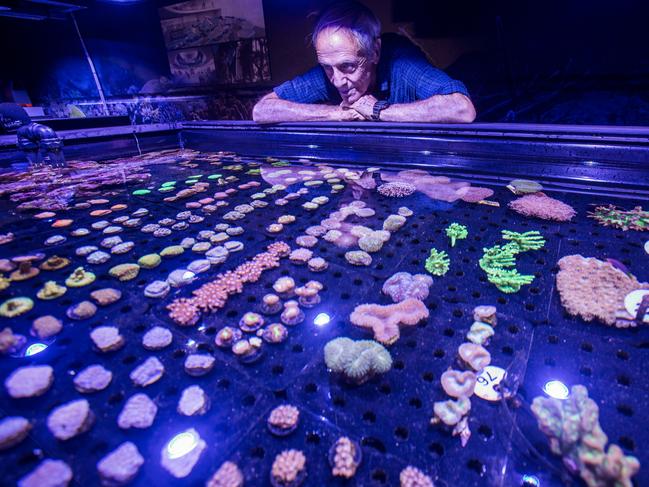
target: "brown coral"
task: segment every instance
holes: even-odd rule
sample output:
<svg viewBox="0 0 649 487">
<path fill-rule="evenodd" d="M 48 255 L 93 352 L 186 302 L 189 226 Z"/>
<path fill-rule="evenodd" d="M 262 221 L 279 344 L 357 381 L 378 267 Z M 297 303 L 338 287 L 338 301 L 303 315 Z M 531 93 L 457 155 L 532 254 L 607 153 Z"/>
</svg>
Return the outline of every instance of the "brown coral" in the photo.
<svg viewBox="0 0 649 487">
<path fill-rule="evenodd" d="M 306 458 L 302 451 L 292 449 L 290 450 L 285 450 L 276 456 L 271 469 L 271 476 L 274 481 L 274 485 L 286 486 L 291 485 L 299 485 L 299 478 L 305 474 L 306 462 Z"/>
<path fill-rule="evenodd" d="M 350 320 L 354 325 L 365 328 L 370 328 L 374 333 L 374 339 L 383 344 L 388 345 L 392 344 L 398 340 L 400 336 L 399 325 L 406 325 L 411 326 L 416 324 L 422 320 L 428 318 L 429 313 L 424 303 L 414 298 L 409 298 L 401 302 L 384 306 L 376 304 L 365 304 L 357 306 L 350 316 Z"/>
<path fill-rule="evenodd" d="M 509 208 L 522 215 L 548 220 L 563 222 L 569 221 L 577 214 L 573 207 L 558 200 L 540 193 L 538 194 L 529 194 L 514 200 L 509 203 Z"/>
<path fill-rule="evenodd" d="M 560 269 L 556 277 L 557 285 L 563 307 L 572 315 L 579 316 L 586 321 L 598 320 L 608 325 L 619 327 L 626 327 L 635 326 L 634 318 L 624 309 L 624 299 L 627 294 L 638 289 L 649 289 L 649 283 L 639 283 L 635 277 L 626 274 L 609 263 L 593 258 L 585 258 L 580 255 L 568 255 L 558 261 Z"/>
<path fill-rule="evenodd" d="M 399 477 L 400 481 L 400 487 L 434 487 L 433 481 L 430 477 L 426 475 L 420 470 L 412 466 L 408 466 L 402 470 Z"/>
<path fill-rule="evenodd" d="M 332 464 L 332 475 L 349 479 L 354 476 L 360 463 L 360 452 L 357 445 L 352 440 L 347 437 L 340 437 L 334 444 L 332 448 L 333 451 L 330 453 L 330 461 Z"/>
<path fill-rule="evenodd" d="M 243 487 L 244 483 L 244 477 L 238 466 L 234 463 L 229 461 L 225 461 L 207 482 L 205 487 Z"/>
</svg>

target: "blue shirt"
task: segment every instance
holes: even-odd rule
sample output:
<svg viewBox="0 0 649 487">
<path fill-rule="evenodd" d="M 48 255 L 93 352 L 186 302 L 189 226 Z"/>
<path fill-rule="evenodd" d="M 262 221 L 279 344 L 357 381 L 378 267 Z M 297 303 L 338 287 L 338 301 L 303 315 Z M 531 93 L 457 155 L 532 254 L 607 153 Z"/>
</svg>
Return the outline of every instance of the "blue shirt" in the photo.
<svg viewBox="0 0 649 487">
<path fill-rule="evenodd" d="M 466 88 L 462 82 L 454 80 L 442 71 L 431 65 L 421 50 L 405 37 L 397 34 L 383 34 L 380 57 L 377 67 L 375 90 L 372 94 L 379 100 L 387 100 L 390 104 L 408 103 L 429 98 L 435 95 L 444 95 L 459 93 L 469 96 Z M 321 103 L 339 104 L 342 100 L 337 90 L 329 81 L 323 68 L 318 65 L 305 73 L 274 88 L 274 91 L 280 99 L 306 104 Z"/>
</svg>

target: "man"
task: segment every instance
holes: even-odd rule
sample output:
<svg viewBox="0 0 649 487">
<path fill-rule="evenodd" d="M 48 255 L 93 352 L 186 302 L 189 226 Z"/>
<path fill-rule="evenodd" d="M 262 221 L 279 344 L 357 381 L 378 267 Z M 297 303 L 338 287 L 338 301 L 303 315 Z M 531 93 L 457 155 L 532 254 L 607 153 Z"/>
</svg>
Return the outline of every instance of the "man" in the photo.
<svg viewBox="0 0 649 487">
<path fill-rule="evenodd" d="M 362 120 L 404 122 L 468 123 L 475 119 L 475 110 L 464 85 L 460 82 L 452 79 L 429 63 L 422 51 L 406 38 L 396 34 L 381 34 L 380 20 L 366 7 L 354 0 L 335 4 L 326 9 L 317 20 L 312 37 L 319 64 L 303 75 L 282 84 L 260 100 L 253 109 L 253 119 L 260 123 L 307 121 L 355 121 Z"/>
</svg>

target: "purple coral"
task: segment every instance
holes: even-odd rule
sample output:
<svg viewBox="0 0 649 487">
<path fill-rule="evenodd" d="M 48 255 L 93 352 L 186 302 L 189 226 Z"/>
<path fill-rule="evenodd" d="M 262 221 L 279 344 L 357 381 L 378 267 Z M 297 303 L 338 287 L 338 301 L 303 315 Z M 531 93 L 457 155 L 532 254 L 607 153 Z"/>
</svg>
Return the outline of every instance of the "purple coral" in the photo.
<svg viewBox="0 0 649 487">
<path fill-rule="evenodd" d="M 409 298 L 413 298 L 422 301 L 428 297 L 429 293 L 429 288 L 433 282 L 432 277 L 422 274 L 417 274 L 413 275 L 406 272 L 398 272 L 389 278 L 383 285 L 382 292 L 390 297 L 395 302 L 400 302 Z"/>
</svg>

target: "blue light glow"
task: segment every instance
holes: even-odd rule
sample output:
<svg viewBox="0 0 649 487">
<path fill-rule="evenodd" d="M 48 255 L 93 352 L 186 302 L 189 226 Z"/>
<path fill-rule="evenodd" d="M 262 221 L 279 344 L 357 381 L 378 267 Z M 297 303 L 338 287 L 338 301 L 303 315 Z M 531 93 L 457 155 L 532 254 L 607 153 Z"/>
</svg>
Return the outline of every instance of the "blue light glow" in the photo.
<svg viewBox="0 0 649 487">
<path fill-rule="evenodd" d="M 329 323 L 331 320 L 330 316 L 326 313 L 319 313 L 314 319 L 314 324 L 317 326 L 323 326 Z"/>
<path fill-rule="evenodd" d="M 536 476 L 532 475 L 527 475 L 527 474 L 523 476 L 522 481 L 522 485 L 525 487 L 540 487 L 540 481 Z"/>
<path fill-rule="evenodd" d="M 543 388 L 544 392 L 549 396 L 558 399 L 562 400 L 568 398 L 569 394 L 569 389 L 565 384 L 560 381 L 556 380 L 551 380 L 546 383 Z"/>
<path fill-rule="evenodd" d="M 32 356 L 42 352 L 43 351 L 49 347 L 45 344 L 41 343 L 34 343 L 27 348 L 24 355 L 27 357 L 28 356 Z"/>
</svg>

